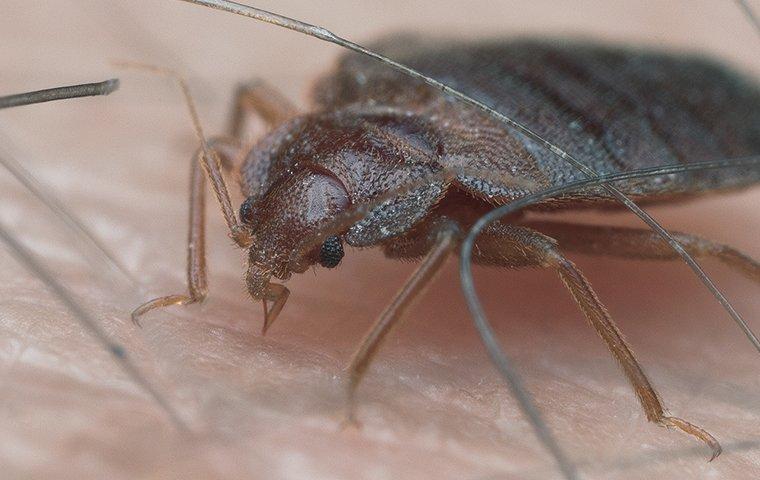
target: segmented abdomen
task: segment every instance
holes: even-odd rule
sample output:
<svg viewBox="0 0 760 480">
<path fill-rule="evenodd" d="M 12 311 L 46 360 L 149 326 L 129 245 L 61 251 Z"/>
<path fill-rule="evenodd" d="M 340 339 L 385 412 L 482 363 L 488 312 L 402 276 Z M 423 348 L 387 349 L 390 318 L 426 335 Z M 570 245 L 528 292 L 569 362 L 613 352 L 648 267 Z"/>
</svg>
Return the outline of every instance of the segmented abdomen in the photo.
<svg viewBox="0 0 760 480">
<path fill-rule="evenodd" d="M 652 51 L 618 48 L 585 43 L 530 41 L 497 41 L 474 43 L 450 43 L 412 38 L 394 39 L 377 45 L 382 52 L 475 98 L 518 121 L 602 174 L 663 165 L 695 162 L 760 154 L 760 90 L 755 82 L 702 57 L 671 55 Z M 473 150 L 471 163 L 505 171 L 524 171 L 545 186 L 563 184 L 585 176 L 529 137 L 460 102 L 443 98 L 442 94 L 372 60 L 352 54 L 343 58 L 337 71 L 319 84 L 316 93 L 317 101 L 331 108 L 349 104 L 373 102 L 435 115 L 443 130 L 452 128 L 454 133 L 445 135 L 448 151 Z M 760 180 L 760 171 L 731 169 L 645 179 L 619 186 L 625 192 L 648 200 L 749 185 Z M 599 189 L 565 199 L 597 202 L 608 197 Z M 506 136 L 519 140 L 507 145 Z"/>
</svg>

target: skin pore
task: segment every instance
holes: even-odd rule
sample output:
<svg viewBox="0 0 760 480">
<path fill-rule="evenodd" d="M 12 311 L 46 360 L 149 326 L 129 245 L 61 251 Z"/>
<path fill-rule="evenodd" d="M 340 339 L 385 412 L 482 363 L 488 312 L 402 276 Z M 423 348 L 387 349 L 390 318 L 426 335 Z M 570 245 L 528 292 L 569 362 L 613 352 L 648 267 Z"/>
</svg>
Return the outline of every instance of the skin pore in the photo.
<svg viewBox="0 0 760 480">
<path fill-rule="evenodd" d="M 459 288 L 453 260 L 385 345 L 359 391 L 361 431 L 340 431 L 346 366 L 361 337 L 413 268 L 384 259 L 378 252 L 348 250 L 340 268 L 295 276 L 288 284 L 293 294 L 273 329 L 261 338 L 262 308 L 248 299 L 241 280 L 244 254 L 231 246 L 214 202 L 208 208 L 210 296 L 204 305 L 164 310 L 144 317 L 142 331 L 129 323 L 129 310 L 149 298 L 183 289 L 189 162 L 197 143 L 173 82 L 132 72 L 114 72 L 107 62 L 114 59 L 166 64 L 188 75 L 207 133 L 223 132 L 235 83 L 260 75 L 305 109 L 309 83 L 330 67 L 340 50 L 288 32 L 171 1 L 157 2 L 157 13 L 140 12 L 141 2 L 121 2 L 115 7 L 80 1 L 47 5 L 12 2 L 1 24 L 0 51 L 13 68 L 4 74 L 3 87 L 8 93 L 120 74 L 123 88 L 113 96 L 3 111 L 2 144 L 46 183 L 95 231 L 140 282 L 136 288 L 80 259 L 81 245 L 66 234 L 61 224 L 6 174 L 0 174 L 3 196 L 0 219 L 46 262 L 135 359 L 198 434 L 190 438 L 178 435 L 160 410 L 134 386 L 50 294 L 3 250 L 0 256 L 0 366 L 2 370 L 0 458 L 14 476 L 61 474 L 89 478 L 175 477 L 192 472 L 195 476 L 289 478 L 550 478 L 557 473 L 501 383 L 474 334 Z M 589 478 L 741 478 L 756 465 L 760 359 L 686 267 L 675 263 L 628 262 L 575 255 L 576 260 L 618 322 L 673 413 L 692 419 L 720 438 L 726 452 L 710 465 L 704 447 L 687 438 L 647 424 L 621 373 L 552 272 L 477 270 L 479 290 L 502 338 L 560 442 Z M 398 29 L 437 33 L 456 24 L 460 34 L 583 33 L 597 38 L 701 49 L 757 75 L 757 40 L 738 9 L 705 3 L 653 2 L 634 6 L 612 2 L 507 2 L 497 11 L 485 1 L 464 10 L 454 1 L 432 7 L 395 2 L 379 7 L 344 3 L 329 11 L 306 2 L 257 2 L 362 41 Z M 757 258 L 756 208 L 760 195 L 756 190 L 651 209 L 663 225 L 730 244 Z M 755 285 L 710 260 L 704 266 L 754 327 L 760 314 Z M 604 215 L 591 212 L 566 218 L 639 226 L 628 214 Z M 29 31 L 49 32 L 30 39 Z"/>
</svg>

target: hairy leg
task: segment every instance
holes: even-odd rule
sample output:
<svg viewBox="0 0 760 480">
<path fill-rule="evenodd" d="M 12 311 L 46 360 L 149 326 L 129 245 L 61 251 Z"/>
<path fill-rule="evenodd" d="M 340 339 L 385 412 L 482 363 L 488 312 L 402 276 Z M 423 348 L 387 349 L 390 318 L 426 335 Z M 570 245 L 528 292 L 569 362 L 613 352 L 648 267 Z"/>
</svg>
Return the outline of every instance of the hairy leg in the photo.
<svg viewBox="0 0 760 480">
<path fill-rule="evenodd" d="M 234 171 L 239 167 L 241 152 L 241 139 L 247 119 L 251 117 L 262 118 L 270 128 L 294 114 L 296 109 L 273 88 L 260 81 L 239 86 L 236 93 L 230 123 L 231 138 L 217 138 L 208 142 L 208 146 L 200 149 L 194 157 L 191 166 L 187 266 L 187 278 L 188 294 L 177 294 L 164 296 L 153 299 L 137 307 L 131 314 L 132 321 L 139 326 L 139 318 L 151 310 L 173 305 L 186 305 L 201 302 L 206 298 L 208 289 L 205 246 L 205 190 L 204 171 L 211 181 L 215 192 L 230 227 L 232 237 L 236 239 L 240 237 L 236 233 L 237 219 L 231 211 L 231 204 L 227 186 L 220 167 L 224 168 L 227 172 Z M 276 297 L 272 312 L 271 318 L 275 318 L 287 299 L 287 293 Z M 195 121 L 195 108 L 188 96 L 188 101 Z M 271 320 L 264 323 L 262 332 L 266 332 Z M 182 88 L 187 92 L 185 83 L 181 83 Z M 207 158 L 209 151 L 213 158 Z M 267 311 L 266 300 L 263 307 Z"/>
<path fill-rule="evenodd" d="M 605 255 L 633 259 L 656 260 L 676 260 L 681 259 L 659 237 L 649 230 L 633 228 L 600 226 L 548 221 L 527 221 L 520 224 L 541 232 L 557 240 L 562 246 L 563 250 L 595 255 Z M 732 247 L 692 235 L 678 232 L 670 232 L 695 258 L 713 257 L 755 282 L 760 282 L 760 263 Z"/>
<path fill-rule="evenodd" d="M 477 243 L 476 252 L 474 259 L 477 263 L 514 268 L 532 266 L 554 269 L 558 274 L 581 309 L 587 320 L 605 342 L 608 348 L 620 365 L 640 402 L 648 420 L 662 426 L 676 428 L 705 442 L 712 450 L 711 460 L 721 453 L 721 447 L 715 438 L 703 429 L 684 420 L 666 414 L 660 398 L 635 357 L 630 347 L 605 307 L 601 302 L 588 281 L 576 266 L 561 253 L 556 240 L 529 228 L 495 223 L 486 228 Z"/>
<path fill-rule="evenodd" d="M 347 388 L 346 422 L 351 423 L 356 423 L 355 413 L 356 409 L 356 391 L 361 381 L 384 340 L 391 330 L 402 318 L 406 310 L 414 300 L 418 298 L 440 270 L 445 261 L 456 246 L 458 237 L 461 233 L 457 225 L 447 223 L 427 234 L 428 252 L 422 260 L 419 266 L 399 291 L 364 338 L 359 348 L 355 353 L 348 368 L 349 376 Z"/>
<path fill-rule="evenodd" d="M 191 173 L 189 207 L 189 220 L 187 258 L 187 281 L 188 293 L 163 296 L 149 301 L 136 308 L 131 314 L 132 321 L 138 325 L 140 317 L 150 311 L 155 309 L 173 305 L 186 305 L 203 301 L 206 297 L 208 289 L 206 262 L 205 241 L 205 183 L 204 174 L 200 166 L 199 156 L 203 154 L 202 150 L 194 158 L 191 164 Z"/>
</svg>

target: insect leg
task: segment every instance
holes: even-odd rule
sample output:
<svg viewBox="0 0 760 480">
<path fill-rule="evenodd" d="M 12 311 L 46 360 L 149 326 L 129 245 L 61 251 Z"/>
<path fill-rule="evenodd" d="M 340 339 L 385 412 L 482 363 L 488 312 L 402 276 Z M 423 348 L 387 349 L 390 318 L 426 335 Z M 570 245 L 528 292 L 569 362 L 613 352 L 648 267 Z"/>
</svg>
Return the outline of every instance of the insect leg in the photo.
<svg viewBox="0 0 760 480">
<path fill-rule="evenodd" d="M 667 416 L 659 397 L 606 308 L 601 302 L 588 281 L 576 266 L 559 251 L 556 240 L 528 228 L 494 223 L 485 229 L 477 243 L 473 258 L 478 263 L 511 267 L 536 266 L 555 269 L 586 317 L 588 321 L 607 345 L 610 351 L 619 363 L 637 395 L 648 420 L 662 426 L 676 428 L 703 441 L 712 451 L 711 460 L 721 453 L 721 446 L 715 438 L 703 429 L 679 418 Z"/>
<path fill-rule="evenodd" d="M 198 165 L 202 167 L 210 181 L 233 239 L 239 246 L 244 247 L 250 243 L 249 231 L 240 224 L 232 207 L 228 188 L 222 172 L 222 167 L 229 170 L 234 168 L 236 153 L 240 151 L 239 139 L 247 112 L 259 113 L 263 120 L 271 125 L 295 113 L 295 108 L 273 89 L 260 83 L 241 87 L 238 91 L 231 123 L 233 138 L 222 138 L 207 142 L 205 138 L 189 88 L 183 78 L 174 71 L 149 65 L 120 62 L 121 66 L 141 69 L 175 78 L 182 90 L 201 148 L 194 160 L 192 171 L 190 206 L 190 224 L 188 244 L 187 276 L 189 294 L 172 295 L 156 298 L 133 310 L 132 319 L 138 325 L 139 317 L 151 310 L 172 305 L 185 305 L 202 301 L 207 295 L 207 276 L 205 262 L 205 250 L 204 181 Z M 272 285 L 272 308 L 269 313 L 265 299 L 264 305 L 267 321 L 264 326 L 265 331 L 283 307 L 287 297 L 287 289 L 280 285 Z"/>
<path fill-rule="evenodd" d="M 191 169 L 187 263 L 187 278 L 188 294 L 179 294 L 160 297 L 151 300 L 136 308 L 131 315 L 132 321 L 139 326 L 139 318 L 146 313 L 154 309 L 174 305 L 185 305 L 202 302 L 206 297 L 208 291 L 205 249 L 205 179 L 202 167 L 202 158 L 207 154 L 200 148 L 193 158 Z M 223 138 L 216 138 L 209 141 L 207 147 L 227 170 L 234 167 L 233 159 L 239 147 L 237 142 Z"/>
<path fill-rule="evenodd" d="M 197 166 L 201 166 L 211 183 L 229 229 L 231 238 L 241 247 L 250 245 L 250 236 L 247 228 L 239 222 L 233 209 L 226 181 L 222 172 L 222 167 L 229 168 L 233 166 L 232 157 L 237 145 L 237 140 L 219 139 L 212 142 L 207 142 L 188 86 L 182 77 L 173 71 L 149 65 L 130 63 L 118 63 L 122 66 L 136 68 L 171 77 L 177 81 L 183 93 L 196 134 L 201 144 L 201 149 L 194 159 L 192 170 L 190 205 L 190 225 L 188 247 L 188 262 L 187 271 L 189 295 L 171 295 L 157 298 L 142 305 L 132 312 L 132 320 L 137 323 L 140 316 L 153 309 L 173 305 L 183 305 L 203 301 L 207 292 L 207 278 L 205 264 L 205 219 L 203 206 L 205 201 L 203 176 Z M 286 296 L 281 294 L 275 301 L 273 312 L 279 311 L 284 303 Z"/>
<path fill-rule="evenodd" d="M 402 287 L 388 307 L 387 307 L 362 341 L 361 345 L 354 355 L 348 368 L 349 374 L 349 381 L 347 387 L 346 422 L 351 423 L 356 423 L 355 414 L 356 403 L 355 399 L 356 391 L 373 358 L 392 327 L 396 325 L 414 299 L 418 298 L 424 289 L 433 279 L 457 244 L 461 233 L 457 225 L 452 223 L 446 223 L 429 237 L 434 242 L 429 251 L 417 269 Z"/>
<path fill-rule="evenodd" d="M 218 152 L 211 147 L 204 134 L 194 102 L 188 86 L 182 76 L 172 70 L 151 65 L 131 62 L 115 62 L 115 66 L 137 69 L 169 77 L 175 80 L 181 89 L 197 137 L 201 145 L 202 153 L 198 159 L 211 184 L 229 230 L 230 237 L 241 247 L 245 247 L 251 244 L 247 228 L 239 222 L 231 201 L 227 184 L 222 172 L 222 163 Z M 224 140 L 218 141 L 223 144 Z"/>
<path fill-rule="evenodd" d="M 151 310 L 172 305 L 185 305 L 203 301 L 207 294 L 207 276 L 205 256 L 205 181 L 198 157 L 204 155 L 201 150 L 193 159 L 191 170 L 191 179 L 189 207 L 189 224 L 187 262 L 187 278 L 188 294 L 163 296 L 149 301 L 135 309 L 130 316 L 135 324 L 139 325 L 139 317 Z"/>
<path fill-rule="evenodd" d="M 239 85 L 235 93 L 234 108 L 231 118 L 228 132 L 234 138 L 241 140 L 248 116 L 252 113 L 265 122 L 269 128 L 276 126 L 297 114 L 297 109 L 290 101 L 275 88 L 262 80 L 258 79 Z"/>
<path fill-rule="evenodd" d="M 663 242 L 661 238 L 649 230 L 630 228 L 601 226 L 545 221 L 528 221 L 521 224 L 550 236 L 559 241 L 565 251 L 571 251 L 588 254 L 613 256 L 634 259 L 659 260 L 679 260 L 678 256 Z M 713 257 L 754 281 L 760 282 L 760 263 L 732 247 L 692 235 L 678 232 L 670 232 L 694 257 Z"/>
</svg>

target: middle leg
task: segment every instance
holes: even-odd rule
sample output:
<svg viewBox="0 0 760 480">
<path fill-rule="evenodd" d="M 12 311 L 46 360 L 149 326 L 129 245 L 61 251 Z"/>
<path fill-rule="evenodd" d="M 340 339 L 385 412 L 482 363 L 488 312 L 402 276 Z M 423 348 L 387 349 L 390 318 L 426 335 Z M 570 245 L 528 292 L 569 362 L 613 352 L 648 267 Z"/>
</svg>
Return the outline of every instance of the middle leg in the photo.
<svg viewBox="0 0 760 480">
<path fill-rule="evenodd" d="M 457 245 L 460 233 L 458 226 L 453 223 L 445 223 L 427 235 L 427 248 L 417 245 L 421 251 L 428 250 L 420 265 L 399 291 L 364 338 L 359 348 L 355 353 L 348 368 L 349 376 L 347 387 L 346 413 L 345 424 L 356 424 L 355 412 L 356 408 L 356 392 L 359 385 L 383 341 L 391 330 L 401 319 L 406 310 L 438 273 L 449 255 Z"/>
</svg>

